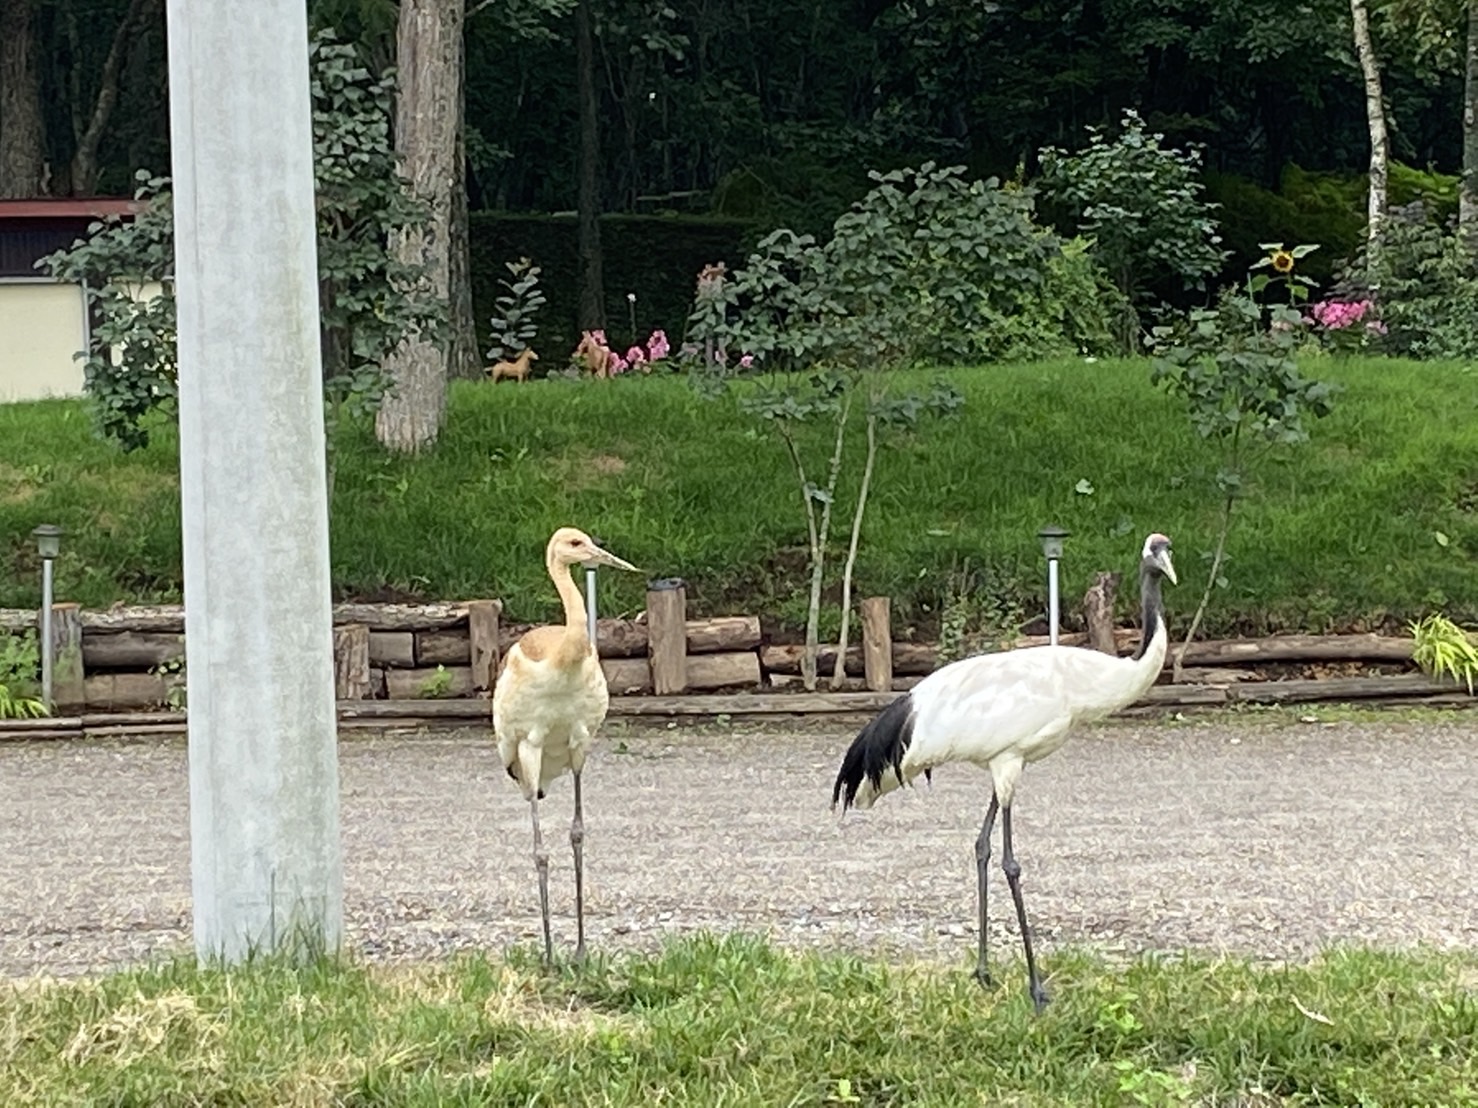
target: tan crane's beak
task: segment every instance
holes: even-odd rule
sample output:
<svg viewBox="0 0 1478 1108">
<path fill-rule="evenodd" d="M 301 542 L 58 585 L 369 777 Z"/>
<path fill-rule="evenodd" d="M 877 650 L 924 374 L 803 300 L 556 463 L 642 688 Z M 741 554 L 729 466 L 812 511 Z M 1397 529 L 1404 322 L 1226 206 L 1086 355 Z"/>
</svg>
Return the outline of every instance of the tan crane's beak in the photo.
<svg viewBox="0 0 1478 1108">
<path fill-rule="evenodd" d="M 605 566 L 638 573 L 643 572 L 635 566 L 598 546 L 591 544 L 590 552 L 583 564 L 588 567 Z"/>
<path fill-rule="evenodd" d="M 1170 552 L 1167 548 L 1159 556 L 1160 563 L 1167 578 L 1172 585 L 1178 585 L 1178 580 L 1171 558 Z"/>
</svg>

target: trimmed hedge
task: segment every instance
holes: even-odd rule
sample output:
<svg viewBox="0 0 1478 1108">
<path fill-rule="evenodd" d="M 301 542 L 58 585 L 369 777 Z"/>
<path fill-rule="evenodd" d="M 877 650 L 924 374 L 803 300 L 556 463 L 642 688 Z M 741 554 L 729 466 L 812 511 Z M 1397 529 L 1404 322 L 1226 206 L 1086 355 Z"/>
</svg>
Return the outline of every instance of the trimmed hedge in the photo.
<svg viewBox="0 0 1478 1108">
<path fill-rule="evenodd" d="M 608 331 L 614 345 L 623 350 L 634 341 L 646 338 L 654 328 L 663 328 L 676 348 L 684 331 L 698 272 L 707 264 L 723 260 L 731 270 L 741 264 L 765 229 L 751 220 L 673 215 L 649 216 L 609 214 L 600 219 Z M 490 342 L 489 321 L 497 297 L 505 291 L 499 282 L 509 276 L 504 263 L 527 256 L 542 268 L 541 286 L 548 299 L 537 318 L 540 333 L 534 344 L 546 371 L 560 369 L 578 342 L 579 257 L 576 215 L 478 212 L 470 215 L 471 277 L 480 351 L 486 352 Z M 638 336 L 631 336 L 629 293 L 635 293 Z"/>
</svg>

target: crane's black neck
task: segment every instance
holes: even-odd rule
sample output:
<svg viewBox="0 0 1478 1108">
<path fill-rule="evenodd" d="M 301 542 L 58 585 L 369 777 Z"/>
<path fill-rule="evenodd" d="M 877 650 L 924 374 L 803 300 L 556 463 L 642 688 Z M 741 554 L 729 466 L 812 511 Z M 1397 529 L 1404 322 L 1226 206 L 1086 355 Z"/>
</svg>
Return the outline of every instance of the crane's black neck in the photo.
<svg viewBox="0 0 1478 1108">
<path fill-rule="evenodd" d="M 1142 636 L 1140 645 L 1133 658 L 1137 660 L 1145 655 L 1156 635 L 1166 634 L 1161 586 L 1163 573 L 1158 566 L 1146 559 L 1141 565 L 1140 580 L 1142 603 Z"/>
</svg>

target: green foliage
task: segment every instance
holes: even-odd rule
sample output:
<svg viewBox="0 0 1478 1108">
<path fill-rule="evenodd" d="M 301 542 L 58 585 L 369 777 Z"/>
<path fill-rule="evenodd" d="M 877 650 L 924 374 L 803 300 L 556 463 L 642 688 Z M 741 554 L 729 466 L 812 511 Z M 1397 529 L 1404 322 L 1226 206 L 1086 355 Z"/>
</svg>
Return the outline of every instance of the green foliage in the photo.
<svg viewBox="0 0 1478 1108">
<path fill-rule="evenodd" d="M 39 649 L 35 630 L 18 634 L 0 634 L 0 720 L 11 719 L 41 718 L 49 714 L 47 707 L 39 698 L 39 684 L 37 677 L 40 664 Z"/>
<path fill-rule="evenodd" d="M 695 617 L 750 612 L 798 630 L 806 619 L 806 530 L 783 443 L 729 405 L 707 403 L 679 376 L 625 376 L 607 386 L 540 380 L 524 388 L 491 389 L 479 381 L 453 384 L 445 436 L 432 454 L 413 460 L 386 457 L 367 428 L 340 428 L 331 521 L 332 577 L 337 600 L 500 599 L 510 623 L 559 619 L 541 554 L 551 531 L 573 519 L 656 576 L 683 576 Z M 1197 551 L 1210 550 L 1221 512 L 1211 490 L 1218 458 L 1190 425 L 1182 400 L 1149 386 L 1147 359 L 1085 363 L 1078 358 L 952 370 L 948 379 L 966 398 L 957 418 L 890 435 L 856 568 L 858 595 L 890 595 L 899 624 L 933 637 L 945 572 L 953 563 L 1001 567 L 991 591 L 1034 614 L 1046 610 L 1037 530 L 1050 518 L 1072 531 L 1061 582 L 1064 597 L 1080 597 L 1099 569 L 1132 572 L 1144 533 L 1159 529 L 1175 537 L 1183 576 L 1195 577 Z M 1352 356 L 1320 362 L 1317 376 L 1343 387 L 1336 409 L 1298 451 L 1277 450 L 1254 472 L 1256 495 L 1241 499 L 1228 551 L 1236 571 L 1208 616 L 1207 633 L 1214 636 L 1318 629 L 1403 631 L 1407 621 L 1437 609 L 1466 626 L 1478 625 L 1471 561 L 1478 552 L 1478 424 L 1470 401 L 1475 376 L 1466 364 Z M 81 401 L 0 404 L 0 606 L 33 607 L 41 568 L 29 533 L 39 520 L 55 520 L 69 532 L 56 569 L 58 596 L 95 609 L 126 602 L 179 602 L 182 585 L 177 433 L 161 420 L 149 447 L 124 456 L 92 436 Z M 614 574 L 601 593 L 611 612 L 639 612 L 645 603 L 640 579 Z M 848 441 L 838 497 L 855 497 L 866 452 L 862 434 Z M 1165 594 L 1172 628 L 1185 627 L 1195 599 L 1188 581 Z M 826 456 L 833 442 L 824 424 L 798 426 L 798 445 L 810 456 Z M 899 391 L 925 390 L 934 374 L 904 370 Z M 1134 589 L 1120 588 L 1118 615 L 1135 618 Z M 827 604 L 822 633 L 832 635 L 837 615 Z M 736 398 L 762 381 L 734 381 Z M 1093 495 L 1073 490 L 1086 477 Z"/>
<path fill-rule="evenodd" d="M 329 424 L 376 411 L 389 383 L 380 363 L 413 330 L 436 335 L 441 312 L 429 297 L 415 289 L 419 271 L 398 261 L 387 248 L 390 238 L 424 219 L 424 207 L 412 198 L 400 175 L 390 136 L 395 80 L 390 72 L 376 78 L 360 64 L 355 48 L 335 41 L 331 32 L 320 32 L 310 43 L 323 372 Z M 112 217 L 90 226 L 88 238 L 43 260 L 55 277 L 85 283 L 90 306 L 100 317 L 85 355 L 86 382 L 101 433 L 130 451 L 148 445 L 150 412 L 172 413 L 177 396 L 172 219 L 168 179 L 139 172 L 139 215 L 133 220 Z"/>
<path fill-rule="evenodd" d="M 756 227 L 747 221 L 704 217 L 605 215 L 600 220 L 610 340 L 620 351 L 645 339 L 652 329 L 662 329 L 677 342 L 693 298 L 693 275 L 707 263 L 742 257 L 756 239 Z M 487 324 L 506 273 L 504 259 L 526 257 L 541 270 L 540 289 L 548 297 L 539 319 L 541 354 L 562 358 L 579 342 L 578 311 L 579 265 L 577 246 L 577 222 L 574 216 L 475 212 L 470 219 L 473 295 L 482 349 L 489 349 L 499 339 Z M 632 335 L 617 334 L 617 324 L 628 320 L 627 293 L 636 292 L 637 331 Z"/>
<path fill-rule="evenodd" d="M 534 344 L 538 329 L 535 317 L 548 300 L 539 284 L 541 269 L 526 257 L 505 264 L 513 280 L 502 279 L 498 283 L 507 291 L 498 297 L 490 322 L 493 330 L 493 344 L 486 352 L 488 360 L 512 359 Z"/>
<path fill-rule="evenodd" d="M 1192 145 L 1183 150 L 1162 145 L 1165 135 L 1149 132 L 1138 113 L 1126 108 L 1118 136 L 1110 140 L 1104 127 L 1088 126 L 1088 148 L 1072 155 L 1051 146 L 1041 149 L 1041 189 L 1076 219 L 1078 233 L 1093 238 L 1095 255 L 1126 297 L 1140 300 L 1146 291 L 1146 282 L 1163 273 L 1173 274 L 1188 287 L 1202 287 L 1206 277 L 1216 272 L 1226 257 L 1213 213 L 1215 206 L 1204 198 L 1204 186 L 1199 177 L 1203 152 Z"/>
<path fill-rule="evenodd" d="M 1471 696 L 1474 690 L 1474 680 L 1478 675 L 1478 647 L 1474 636 L 1464 631 L 1449 619 L 1441 614 L 1433 614 L 1412 623 L 1409 628 L 1414 640 L 1413 659 L 1422 670 L 1437 677 L 1447 674 L 1455 681 L 1464 682 Z"/>
<path fill-rule="evenodd" d="M 1304 319 L 1294 305 L 1308 299 L 1308 279 L 1295 273 L 1296 261 L 1317 248 L 1309 243 L 1286 250 L 1282 243 L 1266 243 L 1266 255 L 1254 268 L 1270 267 L 1275 273 L 1250 275 L 1246 290 L 1226 289 L 1214 309 L 1195 309 L 1176 324 L 1155 328 L 1154 341 L 1159 351 L 1152 365 L 1151 381 L 1184 401 L 1195 433 L 1212 444 L 1220 462 L 1214 479 L 1222 501 L 1222 516 L 1202 598 L 1185 639 L 1187 648 L 1201 622 L 1214 587 L 1227 587 L 1221 571 L 1235 503 L 1247 489 L 1248 467 L 1275 448 L 1293 447 L 1308 441 L 1307 420 L 1325 418 L 1332 411 L 1335 386 L 1303 377 L 1295 357 L 1302 340 Z M 1277 282 L 1285 285 L 1286 302 L 1265 307 L 1257 298 Z M 1175 664 L 1177 676 L 1186 651 L 1183 646 Z"/>
<path fill-rule="evenodd" d="M 1478 270 L 1470 247 L 1457 232 L 1435 222 L 1421 203 L 1392 210 L 1385 226 L 1378 266 L 1374 269 L 1362 253 L 1345 279 L 1355 285 L 1375 289 L 1386 334 L 1379 345 L 1387 351 L 1411 357 L 1472 359 L 1478 356 Z"/>
<path fill-rule="evenodd" d="M 1335 948 L 1306 963 L 1268 965 L 1228 956 L 1105 958 L 1085 950 L 1053 953 L 1054 1004 L 1038 1018 L 1022 993 L 1019 963 L 1001 966 L 998 984 L 982 991 L 963 966 L 867 958 L 832 952 L 788 953 L 755 936 L 703 934 L 668 942 L 651 954 L 597 955 L 581 968 L 542 972 L 524 947 L 501 959 L 478 951 L 441 963 L 386 967 L 325 959 L 300 968 L 269 958 L 228 970 L 181 961 L 95 977 L 6 984 L 0 994 L 0 1019 L 11 1031 L 10 1064 L 0 1070 L 0 1096 L 14 1104 L 331 1104 L 792 1105 L 1080 1105 L 1469 1104 L 1478 1093 L 1478 1007 L 1470 989 L 1476 961 L 1470 952 L 1383 952 Z"/>
</svg>

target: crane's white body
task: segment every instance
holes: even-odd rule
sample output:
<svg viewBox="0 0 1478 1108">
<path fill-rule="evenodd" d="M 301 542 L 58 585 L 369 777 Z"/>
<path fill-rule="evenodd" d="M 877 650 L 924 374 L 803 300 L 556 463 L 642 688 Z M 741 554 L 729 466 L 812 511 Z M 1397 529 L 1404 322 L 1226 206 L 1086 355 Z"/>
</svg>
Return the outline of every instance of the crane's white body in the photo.
<svg viewBox="0 0 1478 1108">
<path fill-rule="evenodd" d="M 550 655 L 531 659 L 516 643 L 509 653 L 494 692 L 492 712 L 499 753 L 505 768 L 519 770 L 519 782 L 529 800 L 564 773 L 582 769 L 595 735 L 607 714 L 609 703 L 608 685 L 594 649 L 586 638 L 581 655 L 572 665 L 570 653 L 557 650 Z"/>
<path fill-rule="evenodd" d="M 1158 677 L 1165 658 L 1167 636 L 1161 626 L 1141 659 L 1116 658 L 1091 649 L 1063 646 L 1044 646 L 962 659 L 933 672 L 910 691 L 913 715 L 912 740 L 900 764 L 905 782 L 948 762 L 968 762 L 991 772 L 999 802 L 1008 807 L 1022 767 L 1057 752 L 1075 726 L 1102 718 L 1139 699 Z M 877 790 L 864 780 L 854 804 L 865 809 L 900 784 L 895 774 L 885 773 Z"/>
</svg>

